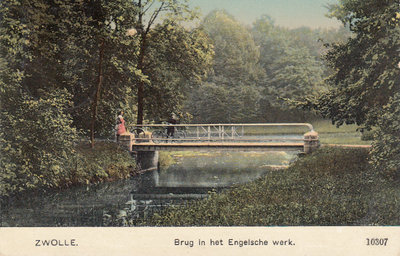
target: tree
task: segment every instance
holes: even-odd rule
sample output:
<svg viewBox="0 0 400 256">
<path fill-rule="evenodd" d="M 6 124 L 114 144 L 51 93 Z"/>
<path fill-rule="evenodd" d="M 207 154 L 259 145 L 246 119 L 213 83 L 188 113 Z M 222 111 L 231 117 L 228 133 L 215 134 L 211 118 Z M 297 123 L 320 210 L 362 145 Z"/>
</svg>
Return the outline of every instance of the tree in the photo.
<svg viewBox="0 0 400 256">
<path fill-rule="evenodd" d="M 66 91 L 59 91 L 37 100 L 33 100 L 28 97 L 14 106 L 13 114 L 3 111 L 0 129 L 0 146 L 1 160 L 0 167 L 2 171 L 0 174 L 0 196 L 9 195 L 13 193 L 35 188 L 50 187 L 57 187 L 64 178 L 68 177 L 69 171 L 73 168 L 73 164 L 71 156 L 75 154 L 74 145 L 78 138 L 78 134 L 76 129 L 72 127 L 72 117 L 66 113 L 65 109 L 70 107 L 70 97 Z"/>
<path fill-rule="evenodd" d="M 61 17 L 68 22 L 57 22 L 58 29 L 67 40 L 57 41 L 61 48 L 63 79 L 68 82 L 64 86 L 73 94 L 75 103 L 72 112 L 74 119 L 74 124 L 85 131 L 90 130 L 91 143 L 93 148 L 95 135 L 108 134 L 113 126 L 115 113 L 119 107 L 119 102 L 124 101 L 126 89 L 132 86 L 133 82 L 131 78 L 136 73 L 134 57 L 137 40 L 129 35 L 128 31 L 136 23 L 136 6 L 130 1 L 124 0 L 108 1 L 96 0 L 98 1 L 68 2 L 58 8 Z"/>
<path fill-rule="evenodd" d="M 378 1 L 370 0 L 366 1 L 342 0 L 340 5 L 331 5 L 331 16 L 336 17 L 349 27 L 354 34 L 346 43 L 333 44 L 326 58 L 335 73 L 327 80 L 333 89 L 315 99 L 308 99 L 303 102 L 303 106 L 315 109 L 338 125 L 355 123 L 364 126 L 368 129 L 377 124 L 378 117 L 384 114 L 383 106 L 387 105 L 394 93 L 400 90 L 400 70 L 397 65 L 400 61 L 399 50 L 400 46 L 399 7 L 399 1 L 392 0 L 388 1 Z"/>
<path fill-rule="evenodd" d="M 293 118 L 290 112 L 294 112 L 298 116 L 302 116 L 297 112 L 289 109 L 289 104 L 285 101 L 288 99 L 293 100 L 298 97 L 306 95 L 315 95 L 323 89 L 323 80 L 324 66 L 318 55 L 318 51 L 314 49 L 312 54 L 307 46 L 311 43 L 304 39 L 302 44 L 297 34 L 299 32 L 277 27 L 275 26 L 272 19 L 267 16 L 263 16 L 253 24 L 252 32 L 257 44 L 260 45 L 260 64 L 265 74 L 259 82 L 259 86 L 261 87 L 260 118 L 270 121 L 287 121 Z M 301 30 L 311 35 L 312 31 L 305 28 Z M 285 118 L 282 116 L 290 116 L 290 118 Z M 283 115 L 279 115 L 281 111 Z"/>
<path fill-rule="evenodd" d="M 257 64 L 260 55 L 256 45 L 249 31 L 245 27 L 235 20 L 235 18 L 225 11 L 215 10 L 207 15 L 204 19 L 201 25 L 212 40 L 214 47 L 215 54 L 213 66 L 213 74 L 209 78 L 210 81 L 214 77 L 222 76 L 228 79 L 230 84 L 246 84 L 253 83 L 258 76 L 259 71 Z"/>
<path fill-rule="evenodd" d="M 258 107 L 259 97 L 257 82 L 261 73 L 258 65 L 259 51 L 249 31 L 226 12 L 216 10 L 207 15 L 202 22 L 201 26 L 205 31 L 211 40 L 214 47 L 215 55 L 213 60 L 212 69 L 206 81 L 199 87 L 191 92 L 188 99 L 186 107 L 193 116 L 195 122 L 234 122 L 255 121 L 255 114 Z"/>
<path fill-rule="evenodd" d="M 371 0 L 341 0 L 339 5 L 332 5 L 330 9 L 332 17 L 336 17 L 349 27 L 354 34 L 347 42 L 332 45 L 326 57 L 334 72 L 328 81 L 332 87 L 329 91 L 316 98 L 306 99 L 301 106 L 315 109 L 338 125 L 355 123 L 367 129 L 376 128 L 376 132 L 371 155 L 372 161 L 378 169 L 391 173 L 399 173 L 400 160 L 398 152 L 399 124 L 399 111 L 400 105 L 398 93 L 400 89 L 400 2 L 396 0 L 379 1 Z"/>
<path fill-rule="evenodd" d="M 112 81 L 117 77 L 122 77 L 129 81 L 127 73 L 133 73 L 134 69 L 125 56 L 119 62 L 116 57 L 131 53 L 131 46 L 135 41 L 126 35 L 126 29 L 135 17 L 134 9 L 130 2 L 125 0 L 104 3 L 100 1 L 16 1 L 11 0 L 0 2 L 0 102 L 1 106 L 0 127 L 0 152 L 1 160 L 0 195 L 37 187 L 48 187 L 57 186 L 59 181 L 71 171 L 71 155 L 74 155 L 74 144 L 77 140 L 78 134 L 77 128 L 88 128 L 88 114 L 96 109 L 103 112 L 99 116 L 112 120 L 116 98 L 121 97 L 121 93 L 126 87 L 117 87 L 123 79 Z M 107 126 L 99 124 L 100 129 Z"/>
<path fill-rule="evenodd" d="M 133 2 L 138 6 L 138 19 L 135 26 L 136 31 L 139 37 L 139 46 L 137 60 L 137 69 L 141 72 L 141 76 L 137 76 L 137 124 L 142 124 L 144 119 L 145 99 L 150 95 L 145 95 L 145 85 L 151 83 L 148 79 L 149 73 L 146 72 L 146 58 L 148 58 L 150 41 L 152 40 L 150 35 L 153 27 L 157 22 L 161 15 L 172 17 L 177 21 L 193 20 L 195 17 L 195 13 L 190 10 L 186 0 L 182 1 L 182 2 L 174 0 L 138 0 Z"/>
<path fill-rule="evenodd" d="M 182 117 L 183 113 L 182 107 L 188 91 L 197 86 L 204 79 L 211 64 L 213 53 L 209 40 L 203 31 L 199 28 L 187 29 L 172 20 L 167 19 L 162 24 L 158 24 L 150 33 L 151 39 L 148 44 L 148 54 L 145 60 L 145 68 L 143 69 L 147 75 L 150 82 L 144 89 L 145 96 L 144 104 L 147 108 L 146 113 L 148 117 L 154 120 L 166 120 L 174 113 Z"/>
<path fill-rule="evenodd" d="M 394 176 L 400 174 L 400 93 L 396 93 L 383 108 L 384 114 L 377 119 L 377 128 L 371 152 L 371 162 L 378 168 L 376 169 L 384 170 L 387 175 Z"/>
<path fill-rule="evenodd" d="M 124 97 L 125 88 L 132 85 L 131 77 L 135 75 L 135 67 L 134 52 L 136 40 L 127 34 L 128 29 L 132 27 L 136 20 L 136 7 L 129 0 L 105 1 L 98 0 L 88 1 L 36 1 L 22 1 L 15 5 L 12 1 L 4 3 L 10 7 L 3 10 L 9 13 L 10 20 L 18 21 L 21 29 L 16 32 L 23 40 L 19 47 L 23 47 L 24 52 L 16 59 L 17 63 L 12 67 L 23 72 L 25 77 L 21 80 L 25 94 L 37 99 L 54 89 L 66 89 L 72 96 L 73 105 L 69 110 L 73 117 L 75 126 L 85 132 L 90 131 L 93 145 L 95 133 L 99 135 L 110 132 L 119 99 Z"/>
<path fill-rule="evenodd" d="M 335 43 L 348 41 L 346 40 L 351 37 L 351 33 L 347 27 L 342 26 L 337 29 L 336 28 L 322 29 L 312 29 L 308 27 L 302 27 L 289 30 L 294 40 L 295 44 L 300 47 L 304 47 L 308 49 L 311 55 L 315 57 L 319 60 L 323 59 L 323 57 L 326 53 L 328 49 L 325 45 Z"/>
</svg>

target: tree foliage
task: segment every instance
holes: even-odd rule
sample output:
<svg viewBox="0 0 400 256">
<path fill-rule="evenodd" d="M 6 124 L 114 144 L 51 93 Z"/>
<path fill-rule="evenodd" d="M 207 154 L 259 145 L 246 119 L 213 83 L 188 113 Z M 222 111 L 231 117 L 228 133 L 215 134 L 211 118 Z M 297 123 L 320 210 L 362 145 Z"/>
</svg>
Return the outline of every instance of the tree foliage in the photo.
<svg viewBox="0 0 400 256">
<path fill-rule="evenodd" d="M 377 119 L 377 131 L 375 132 L 375 136 L 371 153 L 371 161 L 379 170 L 383 170 L 387 174 L 393 176 L 400 174 L 400 93 L 396 93 L 387 104 L 383 108 L 384 114 Z"/>
<path fill-rule="evenodd" d="M 129 72 L 133 72 L 132 64 L 128 60 L 128 55 L 132 54 L 131 45 L 135 42 L 125 34 L 127 30 L 135 20 L 136 8 L 130 1 L 120 0 L 111 2 L 107 1 L 44 1 L 40 0 L 28 1 L 17 1 L 10 0 L 1 2 L 0 21 L 1 75 L 0 79 L 2 159 L 2 195 L 35 187 L 56 187 L 71 169 L 70 162 L 74 155 L 73 147 L 80 129 L 86 136 L 88 128 L 99 134 L 111 129 L 115 110 L 118 105 L 118 99 L 129 84 Z"/>
<path fill-rule="evenodd" d="M 320 111 L 323 115 L 332 119 L 337 125 L 355 123 L 369 128 L 377 124 L 378 117 L 382 115 L 383 108 L 389 101 L 394 92 L 399 91 L 400 83 L 400 70 L 398 66 L 400 59 L 399 51 L 400 47 L 400 30 L 399 1 L 375 1 L 371 0 L 363 1 L 343 0 L 340 5 L 331 6 L 331 15 L 348 24 L 354 36 L 344 43 L 338 44 L 333 44 L 326 57 L 334 72 L 329 81 L 332 89 L 315 100 L 309 100 L 305 104 Z"/>
<path fill-rule="evenodd" d="M 339 5 L 332 5 L 330 9 L 332 17 L 336 17 L 349 27 L 355 36 L 349 38 L 347 42 L 332 45 L 326 57 L 334 72 L 328 81 L 331 86 L 329 91 L 314 99 L 308 99 L 303 103 L 305 107 L 314 108 L 338 125 L 355 123 L 369 129 L 376 127 L 376 134 L 371 153 L 372 161 L 378 169 L 393 173 L 399 172 L 400 160 L 398 150 L 399 126 L 399 109 L 400 105 L 398 93 L 400 89 L 400 1 L 396 0 L 379 1 L 371 0 L 341 0 Z"/>
<path fill-rule="evenodd" d="M 290 99 L 292 100 L 305 95 L 317 95 L 323 88 L 323 75 L 325 70 L 318 51 L 322 47 L 313 48 L 317 43 L 313 41 L 314 37 L 309 38 L 303 34 L 303 40 L 299 40 L 299 29 L 293 31 L 275 26 L 272 19 L 267 16 L 263 16 L 254 23 L 252 31 L 256 41 L 260 46 L 260 63 L 265 73 L 264 77 L 259 83 L 262 88 L 261 93 L 260 116 L 265 118 L 270 121 L 274 120 L 273 116 L 277 116 L 282 121 L 282 117 L 278 112 L 282 112 L 283 116 L 290 116 L 292 111 L 299 115 L 297 110 L 290 110 L 285 100 Z M 309 30 L 303 29 L 305 33 L 312 34 Z"/>
<path fill-rule="evenodd" d="M 255 109 L 258 109 L 258 95 L 257 82 L 258 78 L 261 74 L 258 62 L 259 56 L 259 52 L 249 31 L 225 11 L 213 11 L 205 17 L 201 25 L 211 40 L 214 47 L 215 54 L 210 74 L 202 86 L 192 91 L 189 95 L 186 107 L 193 116 L 194 122 L 232 122 L 255 121 L 256 113 Z"/>
<path fill-rule="evenodd" d="M 183 109 L 183 103 L 186 97 L 187 91 L 197 86 L 206 76 L 212 61 L 213 51 L 209 40 L 202 29 L 187 29 L 172 20 L 165 20 L 162 24 L 158 24 L 150 33 L 150 39 L 148 44 L 147 57 L 144 61 L 143 72 L 148 75 L 149 83 L 143 91 L 146 96 L 144 100 L 145 112 L 148 119 L 155 120 L 167 120 L 174 113 L 181 117 L 184 116 Z"/>
<path fill-rule="evenodd" d="M 0 190 L 0 195 L 5 195 L 33 188 L 42 187 L 57 187 L 64 178 L 68 175 L 68 170 L 72 167 L 71 157 L 74 153 L 74 144 L 78 138 L 78 134 L 76 129 L 72 127 L 72 119 L 70 115 L 66 114 L 65 109 L 70 107 L 70 97 L 66 91 L 61 91 L 48 94 L 48 95 L 37 100 L 26 97 L 15 105 L 12 113 L 3 110 L 0 129 L 0 153 L 1 157 Z"/>
<path fill-rule="evenodd" d="M 187 5 L 177 1 L 142 1 L 138 1 L 122 0 L 106 1 L 102 0 L 80 1 L 37 0 L 25 1 L 8 0 L 0 2 L 0 50 L 1 150 L 1 164 L 4 171 L 1 178 L 1 195 L 13 192 L 41 186 L 54 187 L 73 170 L 68 166 L 76 154 L 72 152 L 80 130 L 82 136 L 87 136 L 90 130 L 93 147 L 95 136 L 109 135 L 113 130 L 116 111 L 127 107 L 127 121 L 131 123 L 136 115 L 134 106 L 140 98 L 137 94 L 138 84 L 143 83 L 150 86 L 146 88 L 148 108 L 149 118 L 157 116 L 165 116 L 167 111 L 178 110 L 186 84 L 198 81 L 204 74 L 212 52 L 207 40 L 199 29 L 185 30 L 177 21 L 194 18 L 194 14 L 188 9 Z M 161 4 L 149 21 L 148 26 L 142 26 L 145 12 L 155 3 Z M 154 21 L 158 14 L 165 11 L 168 16 L 164 16 L 168 21 L 159 23 Z M 161 101 L 168 92 L 171 98 L 165 102 Z M 159 95 L 156 101 L 152 95 Z M 162 114 L 158 113 L 162 109 L 166 109 Z"/>
<path fill-rule="evenodd" d="M 195 41 L 199 39 L 192 38 L 192 43 L 188 43 L 188 38 L 183 42 L 176 40 L 177 37 L 184 36 L 183 30 L 178 27 L 182 22 L 193 21 L 196 17 L 196 13 L 190 9 L 187 0 L 178 1 L 174 0 L 154 0 L 146 1 L 138 0 L 134 2 L 138 9 L 138 19 L 135 25 L 135 28 L 139 38 L 137 61 L 137 69 L 141 72 L 142 76 L 138 77 L 136 81 L 137 101 L 137 124 L 142 124 L 147 110 L 150 115 L 146 118 L 152 118 L 160 116 L 159 114 L 153 115 L 156 111 L 161 109 L 166 106 L 164 102 L 175 103 L 180 102 L 181 94 L 175 91 L 176 94 L 171 93 L 171 85 L 175 83 L 175 90 L 178 81 L 188 77 L 179 71 L 175 74 L 171 74 L 169 68 L 164 67 L 169 65 L 160 61 L 166 59 L 166 53 L 170 57 L 175 56 L 171 60 L 173 61 L 179 59 L 178 63 L 171 64 L 175 69 L 180 67 L 179 62 L 183 62 L 183 57 L 193 56 L 184 61 L 187 63 L 194 60 L 194 64 L 200 64 L 202 60 L 207 61 L 208 47 L 203 44 Z M 167 71 L 169 84 L 163 88 L 159 78 L 154 79 L 154 74 L 160 74 L 161 69 Z M 153 58 L 159 50 L 151 48 L 155 46 L 161 46 L 155 39 L 160 39 L 164 44 L 160 50 L 165 52 L 161 60 Z M 197 72 L 192 69 L 197 66 L 191 64 L 188 69 L 196 73 L 202 73 L 201 69 L 205 65 L 200 65 Z M 170 49 L 174 48 L 186 51 L 188 52 L 175 52 L 171 55 Z M 159 106 L 157 101 L 153 101 L 154 95 L 161 96 Z M 163 23 L 160 19 L 162 16 L 166 21 L 163 25 L 153 29 L 157 24 Z M 161 116 L 164 116 L 166 111 L 171 110 L 168 107 Z M 179 43 L 180 45 L 176 46 L 172 43 Z M 160 66 L 154 66 L 155 62 Z M 204 54 L 199 52 L 205 50 Z M 156 91 L 155 87 L 161 89 Z M 144 88 L 149 85 L 151 88 Z M 182 85 L 178 88 L 182 89 Z M 167 93 L 164 97 L 163 93 Z M 178 96 L 175 99 L 174 95 Z"/>
<path fill-rule="evenodd" d="M 188 98 L 187 111 L 193 114 L 193 122 L 234 122 L 299 121 L 305 118 L 301 111 L 289 108 L 286 99 L 294 99 L 306 95 L 316 95 L 324 89 L 323 76 L 328 72 L 321 58 L 323 50 L 323 43 L 318 41 L 318 37 L 326 37 L 329 33 L 325 31 L 306 29 L 290 30 L 276 26 L 271 18 L 267 16 L 262 16 L 250 27 L 246 27 L 235 20 L 230 14 L 225 11 L 216 10 L 207 15 L 201 24 L 213 43 L 215 53 L 212 70 L 206 82 L 200 87 L 190 93 Z M 344 31 L 331 31 L 331 33 L 340 34 Z"/>
</svg>

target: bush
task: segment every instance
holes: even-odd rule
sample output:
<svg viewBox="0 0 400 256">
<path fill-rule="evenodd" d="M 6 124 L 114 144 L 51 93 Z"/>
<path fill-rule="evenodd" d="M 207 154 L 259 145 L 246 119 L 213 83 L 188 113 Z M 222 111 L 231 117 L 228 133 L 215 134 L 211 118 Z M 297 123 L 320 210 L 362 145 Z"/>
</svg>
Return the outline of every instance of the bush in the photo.
<svg viewBox="0 0 400 256">
<path fill-rule="evenodd" d="M 378 125 L 376 135 L 373 142 L 373 147 L 371 153 L 371 162 L 376 168 L 378 170 L 382 171 L 391 176 L 398 175 L 400 174 L 400 93 L 396 93 L 384 108 L 384 112 L 385 114 L 380 117 L 377 122 Z"/>
<path fill-rule="evenodd" d="M 69 157 L 74 154 L 74 144 L 78 137 L 78 132 L 72 126 L 72 121 L 70 115 L 66 114 L 65 110 L 69 105 L 69 96 L 64 92 L 56 92 L 38 100 L 30 99 L 26 99 L 17 103 L 12 111 L 7 112 L 3 109 L 2 114 L 0 132 L 0 148 L 1 160 L 0 167 L 2 171 L 0 174 L 0 195 L 2 196 L 35 188 L 46 187 L 55 187 L 59 186 L 61 180 L 68 174 L 65 170 L 69 170 L 72 164 Z"/>
<path fill-rule="evenodd" d="M 63 182 L 64 186 L 89 183 L 93 183 L 123 179 L 130 176 L 135 167 L 135 161 L 128 151 L 124 150 L 117 144 L 110 142 L 96 142 L 95 147 L 91 148 L 89 143 L 80 143 L 76 148 L 77 153 L 74 158 L 75 163 L 74 168 L 70 170 L 70 174 Z"/>
<path fill-rule="evenodd" d="M 363 131 L 361 135 L 361 140 L 364 141 L 372 141 L 374 138 L 374 133 L 376 133 L 372 130 L 368 131 Z"/>
</svg>

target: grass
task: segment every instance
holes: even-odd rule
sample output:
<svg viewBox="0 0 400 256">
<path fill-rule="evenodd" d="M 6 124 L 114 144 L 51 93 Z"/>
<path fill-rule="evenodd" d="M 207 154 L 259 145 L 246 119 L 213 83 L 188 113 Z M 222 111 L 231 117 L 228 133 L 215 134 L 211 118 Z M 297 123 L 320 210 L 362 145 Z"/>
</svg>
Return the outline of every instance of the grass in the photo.
<svg viewBox="0 0 400 256">
<path fill-rule="evenodd" d="M 347 133 L 339 133 L 331 134 L 327 133 L 329 134 L 319 134 L 321 144 L 338 144 L 345 145 L 343 144 L 354 145 L 370 145 L 372 141 L 365 141 L 361 140 L 361 136 L 357 134 Z"/>
<path fill-rule="evenodd" d="M 320 120 L 313 123 L 314 128 L 319 134 L 321 144 L 339 144 L 362 145 L 370 145 L 372 141 L 365 141 L 361 139 L 362 133 L 357 130 L 358 126 L 353 124 L 354 125 L 344 125 L 339 127 L 333 126 L 329 120 Z"/>
<path fill-rule="evenodd" d="M 321 144 L 340 144 L 363 145 L 368 145 L 372 143 L 369 141 L 365 141 L 361 139 L 362 135 L 361 132 L 357 131 L 359 127 L 356 125 L 343 125 L 337 128 L 336 125 L 332 125 L 331 121 L 327 120 L 318 120 L 310 123 L 313 125 L 314 130 L 318 132 L 320 139 Z M 272 134 L 304 134 L 310 130 L 306 127 L 297 126 L 293 127 L 279 127 L 245 127 L 245 134 L 251 135 Z"/>
<path fill-rule="evenodd" d="M 368 162 L 368 151 L 364 149 L 351 149 L 331 148 L 327 147 L 319 150 L 298 160 L 287 169 L 270 173 L 266 176 L 248 184 L 236 187 L 219 194 L 211 192 L 208 199 L 193 202 L 186 207 L 169 208 L 160 215 L 155 215 L 150 219 L 141 220 L 140 225 L 161 226 L 263 226 L 361 225 L 400 225 L 400 181 L 391 177 L 386 177 L 374 171 Z"/>
</svg>

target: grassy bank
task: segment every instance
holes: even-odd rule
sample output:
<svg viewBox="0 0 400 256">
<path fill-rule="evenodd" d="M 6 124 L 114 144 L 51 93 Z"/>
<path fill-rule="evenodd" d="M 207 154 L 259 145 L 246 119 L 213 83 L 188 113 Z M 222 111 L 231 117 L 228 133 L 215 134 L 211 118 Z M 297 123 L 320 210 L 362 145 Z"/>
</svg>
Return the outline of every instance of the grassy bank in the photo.
<svg viewBox="0 0 400 256">
<path fill-rule="evenodd" d="M 156 215 L 151 219 L 142 221 L 141 225 L 160 226 L 228 226 L 255 225 L 259 226 L 326 225 L 400 225 L 400 186 L 399 182 L 374 172 L 367 161 L 368 153 L 366 149 L 355 149 L 323 148 L 313 154 L 302 158 L 293 164 L 286 170 L 270 173 L 265 177 L 243 186 L 239 186 L 220 194 L 212 193 L 208 199 L 194 202 L 185 207 L 179 208 L 169 208 L 161 215 Z"/>
<path fill-rule="evenodd" d="M 74 185 L 94 183 L 123 179 L 129 177 L 132 173 L 136 165 L 134 160 L 130 153 L 115 143 L 109 142 L 97 142 L 92 149 L 88 143 L 84 143 L 77 145 L 76 149 L 77 153 L 75 157 L 75 165 L 71 174 L 64 182 L 64 185 Z"/>
<path fill-rule="evenodd" d="M 362 140 L 362 133 L 356 129 L 360 128 L 356 125 L 343 125 L 339 127 L 335 127 L 337 126 L 332 124 L 330 120 L 319 120 L 311 122 L 315 131 L 319 133 L 320 140 L 322 144 L 342 144 L 363 145 L 367 145 L 371 144 L 371 141 L 366 141 Z M 270 127 L 244 127 L 244 133 L 248 135 L 254 135 L 277 134 L 303 134 L 309 131 L 308 127 L 302 126 L 274 126 Z"/>
<path fill-rule="evenodd" d="M 25 198 L 30 195 L 40 193 L 43 191 L 56 190 L 68 188 L 74 186 L 99 183 L 102 182 L 123 179 L 129 177 L 135 170 L 135 161 L 129 152 L 114 143 L 101 142 L 97 142 L 93 150 L 88 143 L 82 143 L 75 146 L 74 153 L 68 156 L 68 162 L 61 171 L 51 177 L 52 183 L 41 182 L 43 184 L 38 184 L 34 187 L 27 188 L 22 190 L 15 189 L 8 194 L 0 195 L 0 202 L 6 201 L 11 198 Z M 39 179 L 43 179 L 45 177 L 40 176 Z"/>
<path fill-rule="evenodd" d="M 330 120 L 320 120 L 312 123 L 315 130 L 319 133 L 320 141 L 323 144 L 339 144 L 362 145 L 370 145 L 371 141 L 362 140 L 362 133 L 356 130 L 359 128 L 357 125 L 343 125 L 337 128 L 336 125 L 332 125 Z"/>
</svg>

